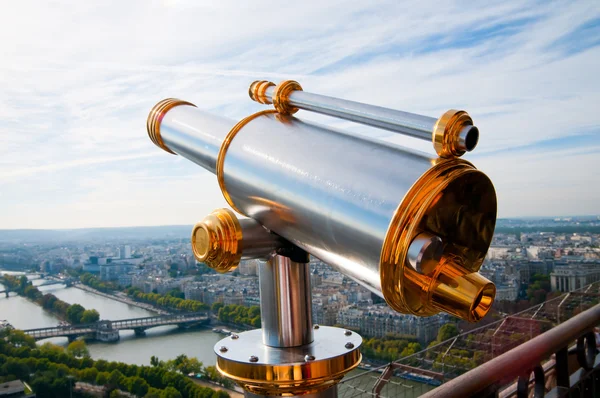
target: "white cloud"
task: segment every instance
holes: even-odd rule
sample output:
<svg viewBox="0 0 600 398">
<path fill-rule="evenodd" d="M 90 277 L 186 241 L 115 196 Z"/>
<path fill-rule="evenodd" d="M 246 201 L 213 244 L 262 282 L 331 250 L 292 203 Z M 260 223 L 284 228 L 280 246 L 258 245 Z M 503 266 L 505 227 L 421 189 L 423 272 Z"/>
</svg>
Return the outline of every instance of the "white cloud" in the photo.
<svg viewBox="0 0 600 398">
<path fill-rule="evenodd" d="M 585 133 L 600 137 L 600 83 L 596 76 L 600 66 L 600 46 L 569 53 L 576 43 L 563 43 L 581 24 L 600 19 L 598 2 L 550 2 L 504 1 L 469 4 L 458 1 L 437 2 L 435 6 L 421 2 L 303 1 L 298 3 L 218 1 L 139 1 L 119 2 L 13 2 L 3 8 L 2 35 L 0 77 L 0 228 L 31 228 L 188 223 L 224 204 L 213 176 L 154 147 L 145 134 L 145 119 L 150 108 L 163 97 L 180 97 L 235 119 L 261 107 L 247 99 L 248 84 L 254 79 L 298 79 L 306 90 L 436 116 L 450 108 L 467 108 L 483 133 L 474 162 L 490 175 L 498 188 L 500 216 L 599 213 L 600 188 L 593 185 L 600 163 L 591 151 L 576 154 L 538 143 L 551 139 L 577 151 L 568 139 Z M 430 152 L 429 144 L 301 112 L 299 116 L 382 137 Z"/>
</svg>

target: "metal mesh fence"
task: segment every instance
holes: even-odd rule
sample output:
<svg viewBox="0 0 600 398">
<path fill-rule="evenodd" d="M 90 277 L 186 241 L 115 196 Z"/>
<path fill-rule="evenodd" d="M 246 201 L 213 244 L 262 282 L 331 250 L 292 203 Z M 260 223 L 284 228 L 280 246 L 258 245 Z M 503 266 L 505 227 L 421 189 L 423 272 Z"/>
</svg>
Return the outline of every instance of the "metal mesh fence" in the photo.
<svg viewBox="0 0 600 398">
<path fill-rule="evenodd" d="M 569 293 L 566 293 L 517 313 L 504 315 L 496 321 L 483 325 L 440 343 L 434 342 L 426 349 L 407 357 L 401 358 L 391 364 L 365 371 L 354 371 L 341 382 L 338 388 L 339 396 L 344 398 L 365 397 L 397 397 L 408 398 L 417 397 L 433 389 L 442 382 L 456 377 L 500 355 L 584 311 L 597 304 L 600 298 L 600 281 Z"/>
</svg>

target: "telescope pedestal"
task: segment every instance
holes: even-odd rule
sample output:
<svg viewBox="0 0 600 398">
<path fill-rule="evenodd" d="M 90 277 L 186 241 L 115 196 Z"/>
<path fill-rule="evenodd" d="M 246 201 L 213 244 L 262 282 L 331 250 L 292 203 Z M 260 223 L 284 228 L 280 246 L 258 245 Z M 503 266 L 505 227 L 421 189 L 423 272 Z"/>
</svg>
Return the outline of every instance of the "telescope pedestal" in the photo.
<svg viewBox="0 0 600 398">
<path fill-rule="evenodd" d="M 301 395 L 287 396 L 291 398 L 295 397 L 310 398 L 337 398 L 337 385 L 334 385 L 326 390 L 316 393 Z M 243 395 L 247 398 L 261 398 L 265 396 L 259 395 L 251 393 L 252 392 L 245 391 Z"/>
<path fill-rule="evenodd" d="M 259 271 L 262 328 L 232 335 L 218 342 L 214 349 L 217 356 L 217 369 L 225 376 L 235 381 L 244 388 L 246 397 L 273 396 L 296 396 L 330 398 L 337 397 L 337 384 L 348 371 L 358 366 L 362 358 L 359 349 L 363 339 L 357 334 L 343 329 L 312 324 L 312 298 L 310 286 L 310 273 L 307 253 L 291 244 L 278 249 L 266 264 L 261 264 Z"/>
</svg>

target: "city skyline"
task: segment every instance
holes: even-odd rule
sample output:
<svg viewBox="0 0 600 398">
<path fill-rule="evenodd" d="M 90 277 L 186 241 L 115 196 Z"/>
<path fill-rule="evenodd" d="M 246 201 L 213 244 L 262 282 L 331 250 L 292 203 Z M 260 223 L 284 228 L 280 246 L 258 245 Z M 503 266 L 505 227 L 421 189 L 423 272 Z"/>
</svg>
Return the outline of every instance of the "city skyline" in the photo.
<svg viewBox="0 0 600 398">
<path fill-rule="evenodd" d="M 250 81 L 296 79 L 309 91 L 437 117 L 450 108 L 468 109 L 482 133 L 477 151 L 464 157 L 490 176 L 498 192 L 499 218 L 600 214 L 600 187 L 591 183 L 598 180 L 600 83 L 595 74 L 600 65 L 600 7 L 592 2 L 547 2 L 531 7 L 530 2 L 514 1 L 465 6 L 459 2 L 445 2 L 434 9 L 424 4 L 313 2 L 282 6 L 257 1 L 250 7 L 221 1 L 218 6 L 185 1 L 115 3 L 101 5 L 61 3 L 31 6 L 23 1 L 6 8 L 7 21 L 0 29 L 8 39 L 0 43 L 5 61 L 0 67 L 2 85 L 0 119 L 0 229 L 40 228 L 49 229 L 194 224 L 215 208 L 227 207 L 214 176 L 182 158 L 170 156 L 152 145 L 144 128 L 149 109 L 162 98 L 179 97 L 215 113 L 237 120 L 261 108 L 246 96 Z M 432 154 L 429 144 L 301 111 L 299 117 L 370 135 Z"/>
</svg>

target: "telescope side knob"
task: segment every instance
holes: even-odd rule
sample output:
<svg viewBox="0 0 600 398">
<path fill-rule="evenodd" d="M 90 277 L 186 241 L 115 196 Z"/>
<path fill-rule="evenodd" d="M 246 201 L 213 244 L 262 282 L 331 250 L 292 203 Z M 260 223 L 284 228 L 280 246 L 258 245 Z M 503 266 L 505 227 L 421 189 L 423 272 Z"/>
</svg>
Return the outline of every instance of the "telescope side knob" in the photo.
<svg viewBox="0 0 600 398">
<path fill-rule="evenodd" d="M 427 275 L 435 268 L 442 258 L 444 245 L 440 237 L 424 232 L 414 238 L 409 247 L 407 255 L 407 259 L 412 268 L 422 274 Z"/>
<path fill-rule="evenodd" d="M 231 210 L 225 209 L 217 209 L 211 213 L 193 227 L 191 238 L 192 251 L 197 261 L 205 263 L 210 267 L 222 273 L 230 271 L 237 267 L 242 257 L 241 245 L 242 237 L 242 228 L 236 216 Z"/>
<path fill-rule="evenodd" d="M 239 219 L 231 210 L 222 208 L 214 211 L 194 226 L 191 237 L 192 251 L 197 261 L 202 262 L 219 272 L 223 273 L 234 270 L 242 259 L 268 258 L 276 249 L 284 246 L 285 242 L 277 235 L 270 232 L 254 219 Z"/>
</svg>

